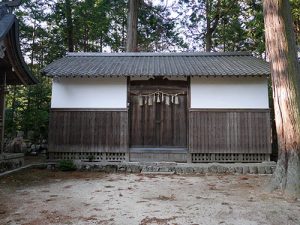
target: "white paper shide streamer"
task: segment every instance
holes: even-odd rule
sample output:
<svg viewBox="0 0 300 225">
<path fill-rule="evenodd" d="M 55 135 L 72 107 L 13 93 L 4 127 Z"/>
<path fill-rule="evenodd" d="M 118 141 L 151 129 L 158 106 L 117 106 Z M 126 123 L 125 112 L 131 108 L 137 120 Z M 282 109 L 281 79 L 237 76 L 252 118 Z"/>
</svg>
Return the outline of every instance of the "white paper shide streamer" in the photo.
<svg viewBox="0 0 300 225">
<path fill-rule="evenodd" d="M 142 94 L 138 95 L 138 105 L 141 106 L 151 106 L 154 104 L 164 104 L 168 106 L 169 106 L 172 104 L 178 105 L 180 104 L 178 95 L 183 94 L 184 94 L 184 92 L 178 93 L 169 93 L 163 92 L 158 90 L 152 93 L 143 95 Z"/>
</svg>

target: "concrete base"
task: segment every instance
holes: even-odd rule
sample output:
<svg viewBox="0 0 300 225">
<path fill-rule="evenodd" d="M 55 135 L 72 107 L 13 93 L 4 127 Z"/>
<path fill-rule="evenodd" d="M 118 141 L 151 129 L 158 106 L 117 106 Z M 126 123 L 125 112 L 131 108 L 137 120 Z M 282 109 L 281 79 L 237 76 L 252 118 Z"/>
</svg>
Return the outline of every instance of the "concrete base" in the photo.
<svg viewBox="0 0 300 225">
<path fill-rule="evenodd" d="M 17 168 L 22 167 L 24 164 L 24 154 L 22 153 L 5 153 L 0 155 L 0 173 L 2 173 L 9 170 L 13 170 Z"/>
</svg>

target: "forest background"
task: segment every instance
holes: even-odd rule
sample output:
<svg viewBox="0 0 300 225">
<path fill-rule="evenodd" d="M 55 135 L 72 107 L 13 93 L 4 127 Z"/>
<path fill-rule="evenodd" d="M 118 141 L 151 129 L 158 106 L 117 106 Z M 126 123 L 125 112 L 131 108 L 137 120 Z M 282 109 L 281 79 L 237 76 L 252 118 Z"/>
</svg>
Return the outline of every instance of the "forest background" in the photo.
<svg viewBox="0 0 300 225">
<path fill-rule="evenodd" d="M 41 75 L 41 71 L 46 65 L 72 51 L 89 52 L 124 52 L 126 47 L 128 5 L 126 0 L 22 0 L 23 4 L 15 11 L 20 23 L 20 38 L 23 54 L 32 72 L 40 80 L 39 84 L 32 86 L 14 86 L 8 87 L 9 91 L 6 102 L 5 123 L 5 133 L 7 141 L 16 136 L 18 131 L 24 132 L 24 136 L 34 143 L 38 143 L 47 138 L 48 130 L 49 113 L 51 97 L 51 80 Z M 233 51 L 248 51 L 259 57 L 268 58 L 265 51 L 264 26 L 262 4 L 261 0 L 168 0 L 141 0 L 138 13 L 138 51 L 145 52 L 216 51 L 220 52 Z M 290 0 L 294 25 L 298 47 L 300 43 L 300 0 Z"/>
</svg>

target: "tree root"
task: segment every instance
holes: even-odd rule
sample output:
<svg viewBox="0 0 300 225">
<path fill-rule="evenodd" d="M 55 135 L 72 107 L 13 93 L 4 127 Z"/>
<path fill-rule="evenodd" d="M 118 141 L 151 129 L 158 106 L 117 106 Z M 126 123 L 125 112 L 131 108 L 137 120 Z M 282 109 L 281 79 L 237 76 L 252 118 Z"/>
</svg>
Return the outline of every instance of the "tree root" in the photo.
<svg viewBox="0 0 300 225">
<path fill-rule="evenodd" d="M 291 151 L 283 152 L 281 153 L 275 170 L 271 181 L 268 187 L 267 188 L 268 191 L 280 190 L 286 194 L 286 195 L 294 197 L 300 197 L 300 156 L 299 151 L 295 150 L 289 150 Z"/>
</svg>

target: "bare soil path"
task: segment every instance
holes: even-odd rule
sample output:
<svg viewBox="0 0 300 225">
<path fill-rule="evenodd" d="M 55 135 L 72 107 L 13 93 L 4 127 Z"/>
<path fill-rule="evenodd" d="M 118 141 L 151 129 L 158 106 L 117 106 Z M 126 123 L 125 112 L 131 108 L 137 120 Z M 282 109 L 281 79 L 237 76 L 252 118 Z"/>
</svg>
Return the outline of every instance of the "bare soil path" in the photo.
<svg viewBox="0 0 300 225">
<path fill-rule="evenodd" d="M 234 225 L 300 225 L 300 201 L 296 199 L 284 199 L 280 193 L 269 194 L 263 191 L 263 187 L 270 177 L 253 175 L 229 175 L 219 176 L 215 175 L 197 176 L 122 174 L 108 174 L 93 172 L 65 172 L 31 169 L 0 178 L 0 224 L 48 225 L 53 224 L 72 224 L 81 225 L 92 224 L 115 225 L 183 225 L 209 224 Z"/>
</svg>

